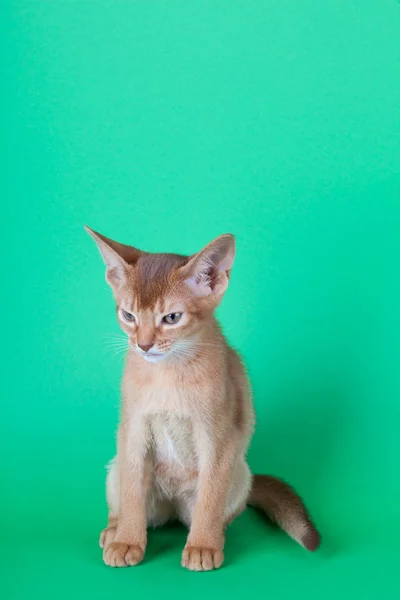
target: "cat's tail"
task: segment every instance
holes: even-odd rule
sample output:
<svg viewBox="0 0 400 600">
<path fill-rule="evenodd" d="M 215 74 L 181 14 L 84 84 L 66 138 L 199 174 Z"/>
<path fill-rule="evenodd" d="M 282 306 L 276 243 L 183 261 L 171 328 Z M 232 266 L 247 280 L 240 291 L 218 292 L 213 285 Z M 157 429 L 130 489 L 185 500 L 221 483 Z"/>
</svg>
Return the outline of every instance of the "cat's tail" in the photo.
<svg viewBox="0 0 400 600">
<path fill-rule="evenodd" d="M 278 524 L 289 536 L 295 540 L 305 548 L 310 551 L 316 550 L 320 544 L 320 536 L 311 519 L 306 508 L 301 499 L 289 485 L 277 478 L 265 475 L 255 475 L 253 478 L 251 491 L 247 503 L 252 506 L 257 507 L 267 514 L 270 520 Z"/>
</svg>

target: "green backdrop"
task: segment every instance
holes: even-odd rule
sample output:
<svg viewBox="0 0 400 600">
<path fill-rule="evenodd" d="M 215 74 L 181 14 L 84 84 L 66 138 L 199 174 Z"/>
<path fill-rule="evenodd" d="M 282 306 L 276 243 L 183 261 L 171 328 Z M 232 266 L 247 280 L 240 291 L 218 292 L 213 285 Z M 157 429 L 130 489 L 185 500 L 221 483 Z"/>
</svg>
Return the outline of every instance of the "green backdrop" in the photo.
<svg viewBox="0 0 400 600">
<path fill-rule="evenodd" d="M 0 441 L 2 448 L 0 592 L 4 599 L 45 598 L 179 597 L 354 598 L 399 598 L 399 518 L 400 288 L 400 4 L 393 0 L 311 0 L 123 2 L 17 0 L 3 4 L 2 184 L 3 342 Z M 103 466 L 114 453 L 122 357 L 106 350 L 106 335 L 118 333 L 111 293 L 105 283 L 102 261 L 91 239 L 82 231 L 85 223 L 109 236 L 148 250 L 192 253 L 221 232 L 236 233 L 238 250 L 231 286 L 219 314 L 229 339 L 244 354 L 254 385 L 258 427 L 249 458 L 254 470 L 276 474 L 289 480 L 306 499 L 324 538 L 321 550 L 312 556 L 249 510 L 228 531 L 225 568 L 215 573 L 188 573 L 179 565 L 186 532 L 176 527 L 151 532 L 146 562 L 136 568 L 115 571 L 103 566 L 97 537 L 106 520 Z"/>
</svg>

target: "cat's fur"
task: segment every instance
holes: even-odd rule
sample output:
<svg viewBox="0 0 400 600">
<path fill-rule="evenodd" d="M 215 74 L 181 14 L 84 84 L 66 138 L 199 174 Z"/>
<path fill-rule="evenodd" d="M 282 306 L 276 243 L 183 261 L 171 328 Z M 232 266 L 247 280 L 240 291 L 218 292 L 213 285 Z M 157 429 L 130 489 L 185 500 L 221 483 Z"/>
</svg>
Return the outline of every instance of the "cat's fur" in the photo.
<svg viewBox="0 0 400 600">
<path fill-rule="evenodd" d="M 293 538 L 310 551 L 319 546 L 319 536 L 301 500 L 288 485 L 276 478 L 260 475 L 252 476 L 246 460 L 246 454 L 253 431 L 254 416 L 250 388 L 244 367 L 238 355 L 228 344 L 214 316 L 214 311 L 227 288 L 235 251 L 234 237 L 230 235 L 220 236 L 198 253 L 189 257 L 171 254 L 149 254 L 111 240 L 87 228 L 88 233 L 94 238 L 106 264 L 106 278 L 114 293 L 120 327 L 130 338 L 122 389 L 122 411 L 118 434 L 117 456 L 110 464 L 107 480 L 107 497 L 109 508 L 109 522 L 100 539 L 104 561 L 109 566 L 137 565 L 144 557 L 148 525 L 161 525 L 171 519 L 179 519 L 190 529 L 181 565 L 195 571 L 208 570 L 222 566 L 226 526 L 250 504 L 261 508 Z M 182 313 L 180 320 L 174 324 L 164 323 L 162 317 L 171 313 Z"/>
</svg>

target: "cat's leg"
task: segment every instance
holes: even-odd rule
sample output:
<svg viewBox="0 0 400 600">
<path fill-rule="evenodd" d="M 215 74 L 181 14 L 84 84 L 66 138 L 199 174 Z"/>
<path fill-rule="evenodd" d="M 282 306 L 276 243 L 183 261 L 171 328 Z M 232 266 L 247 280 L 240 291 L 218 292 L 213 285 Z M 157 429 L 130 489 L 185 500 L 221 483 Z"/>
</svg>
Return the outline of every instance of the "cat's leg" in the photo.
<svg viewBox="0 0 400 600">
<path fill-rule="evenodd" d="M 245 510 L 249 494 L 251 487 L 252 477 L 250 469 L 243 456 L 242 458 L 238 459 L 233 470 L 232 478 L 227 498 L 224 517 L 225 527 L 229 524 Z M 196 500 L 197 481 L 195 484 L 192 489 L 187 489 L 176 498 L 175 503 L 178 518 L 183 524 L 189 528 L 191 527 L 193 512 Z"/>
<path fill-rule="evenodd" d="M 106 493 L 109 510 L 109 515 L 107 527 L 101 532 L 100 539 L 100 547 L 104 548 L 114 541 L 116 530 L 118 524 L 119 506 L 119 494 L 120 496 L 117 459 L 115 458 L 109 463 L 106 484 Z M 169 500 L 162 497 L 154 485 L 150 484 L 146 496 L 146 515 L 147 525 L 151 527 L 156 527 L 161 526 L 175 517 L 175 512 L 174 508 Z"/>
<path fill-rule="evenodd" d="M 103 549 L 103 561 L 110 567 L 123 567 L 136 565 L 143 559 L 147 542 L 146 499 L 147 493 L 152 480 L 153 464 L 148 450 L 150 435 L 149 425 L 144 415 L 139 411 L 128 418 L 122 418 L 118 434 L 118 469 L 115 465 L 110 470 L 109 476 L 111 480 L 117 473 L 119 482 L 118 506 L 109 506 L 113 516 L 117 514 L 118 518 L 114 540 Z"/>
<path fill-rule="evenodd" d="M 230 487 L 228 494 L 224 518 L 226 525 L 230 523 L 245 510 L 252 483 L 252 477 L 250 469 L 244 457 L 244 456 L 237 459 L 233 472 Z"/>
<path fill-rule="evenodd" d="M 180 516 L 185 523 L 190 525 L 189 536 L 182 557 L 182 566 L 194 571 L 205 571 L 221 567 L 224 557 L 223 551 L 226 525 L 244 510 L 251 483 L 251 477 L 249 469 L 243 458 L 235 456 L 235 445 L 221 445 L 217 452 L 220 458 L 218 462 L 205 461 L 200 469 L 196 492 L 189 498 L 184 507 L 180 506 Z"/>
</svg>

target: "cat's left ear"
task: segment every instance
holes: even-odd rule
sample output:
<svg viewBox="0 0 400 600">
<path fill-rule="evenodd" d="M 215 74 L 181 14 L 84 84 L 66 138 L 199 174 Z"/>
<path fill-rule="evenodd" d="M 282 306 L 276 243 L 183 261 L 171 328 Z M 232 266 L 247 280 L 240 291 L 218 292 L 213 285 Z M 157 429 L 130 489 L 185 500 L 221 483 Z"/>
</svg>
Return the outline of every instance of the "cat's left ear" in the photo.
<svg viewBox="0 0 400 600">
<path fill-rule="evenodd" d="M 235 240 L 233 235 L 229 234 L 224 234 L 215 239 L 206 246 L 202 251 L 190 258 L 188 263 L 183 267 L 185 282 L 190 288 L 196 296 L 204 297 L 213 295 L 220 298 L 228 286 L 230 273 L 234 261 L 235 253 Z"/>
</svg>

